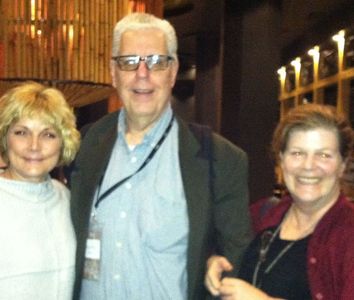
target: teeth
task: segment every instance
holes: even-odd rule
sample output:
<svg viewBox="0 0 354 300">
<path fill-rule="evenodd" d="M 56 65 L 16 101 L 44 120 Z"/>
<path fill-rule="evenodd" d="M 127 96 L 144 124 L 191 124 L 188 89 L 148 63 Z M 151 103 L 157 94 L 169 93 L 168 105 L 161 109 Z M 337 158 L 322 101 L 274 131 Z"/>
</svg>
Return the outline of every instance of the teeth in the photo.
<svg viewBox="0 0 354 300">
<path fill-rule="evenodd" d="M 297 179 L 300 183 L 309 184 L 315 184 L 319 182 L 320 180 L 319 178 L 315 178 L 303 177 L 298 177 Z"/>
<path fill-rule="evenodd" d="M 135 92 L 138 93 L 151 93 L 151 90 L 145 89 L 135 89 Z"/>
</svg>

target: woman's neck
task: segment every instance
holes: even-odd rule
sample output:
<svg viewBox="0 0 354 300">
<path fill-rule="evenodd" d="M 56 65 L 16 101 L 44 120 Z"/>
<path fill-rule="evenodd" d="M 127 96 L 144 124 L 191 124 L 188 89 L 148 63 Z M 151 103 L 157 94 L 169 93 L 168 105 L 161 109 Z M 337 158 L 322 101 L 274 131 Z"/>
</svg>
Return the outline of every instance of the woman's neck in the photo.
<svg viewBox="0 0 354 300">
<path fill-rule="evenodd" d="M 297 208 L 295 204 L 293 204 L 288 211 L 282 222 L 281 226 L 280 237 L 287 240 L 297 240 L 305 237 L 313 232 L 317 224 L 322 216 L 316 213 L 310 213 L 312 214 L 305 213 Z"/>
<path fill-rule="evenodd" d="M 309 202 L 294 200 L 292 205 L 289 209 L 287 213 L 282 222 L 280 236 L 285 239 L 297 240 L 305 237 L 313 232 L 315 228 L 318 223 L 327 212 L 336 202 L 338 198 L 340 193 L 340 189 L 338 187 L 325 197 L 323 197 L 317 201 L 309 201 Z"/>
</svg>

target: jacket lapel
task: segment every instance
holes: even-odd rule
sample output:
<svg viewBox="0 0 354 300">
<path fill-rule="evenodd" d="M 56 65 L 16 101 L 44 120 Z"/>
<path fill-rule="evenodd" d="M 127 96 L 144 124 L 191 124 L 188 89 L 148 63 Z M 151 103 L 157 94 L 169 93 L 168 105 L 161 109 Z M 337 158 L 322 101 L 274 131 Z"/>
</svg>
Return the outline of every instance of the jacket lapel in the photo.
<svg viewBox="0 0 354 300">
<path fill-rule="evenodd" d="M 86 240 L 90 215 L 96 189 L 100 182 L 109 160 L 110 154 L 113 148 L 117 135 L 117 116 L 115 114 L 110 116 L 110 118 L 107 123 L 102 126 L 105 130 L 101 132 L 95 132 L 99 137 L 95 135 L 90 136 L 90 130 L 85 137 L 84 142 L 85 144 L 83 148 L 86 152 L 78 154 L 77 161 L 77 168 L 80 170 L 73 170 L 72 177 L 73 184 L 72 189 L 72 208 L 73 214 L 79 213 L 77 215 L 73 215 L 73 221 L 75 223 L 76 232 L 78 240 Z"/>
<path fill-rule="evenodd" d="M 198 277 L 204 273 L 205 264 L 206 258 L 200 253 L 204 254 L 208 244 L 206 237 L 210 236 L 212 220 L 211 209 L 212 201 L 208 184 L 209 176 L 209 161 L 199 155 L 201 146 L 199 142 L 194 135 L 189 129 L 187 124 L 179 120 L 179 154 L 182 177 L 188 210 L 189 226 L 189 234 L 187 259 L 188 281 L 188 299 L 196 299 L 197 295 L 191 293 L 200 290 L 199 284 L 203 279 Z"/>
<path fill-rule="evenodd" d="M 111 153 L 115 143 L 117 136 L 117 117 L 112 117 L 108 125 L 106 126 L 105 131 L 100 134 L 96 140 L 92 140 L 89 149 L 88 154 L 84 158 L 87 162 L 82 162 L 83 170 L 86 171 L 85 178 L 86 182 L 83 184 L 87 185 L 87 191 L 92 198 L 94 194 L 95 190 L 99 184 L 101 180 L 109 161 Z M 88 148 L 86 145 L 86 149 Z"/>
</svg>

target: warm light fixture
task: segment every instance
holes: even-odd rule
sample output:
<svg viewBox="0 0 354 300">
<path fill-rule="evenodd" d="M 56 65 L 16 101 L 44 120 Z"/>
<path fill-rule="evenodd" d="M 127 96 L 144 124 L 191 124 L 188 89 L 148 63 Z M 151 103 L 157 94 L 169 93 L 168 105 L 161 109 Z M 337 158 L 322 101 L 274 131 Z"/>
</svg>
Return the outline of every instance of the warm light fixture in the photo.
<svg viewBox="0 0 354 300">
<path fill-rule="evenodd" d="M 291 60 L 291 64 L 295 69 L 297 71 L 299 71 L 301 67 L 301 59 L 298 57 L 296 58 L 292 61 Z"/>
<path fill-rule="evenodd" d="M 314 46 L 312 49 L 308 50 L 307 54 L 308 52 L 308 56 L 309 55 L 313 57 L 315 57 L 319 55 L 319 46 Z"/>
<path fill-rule="evenodd" d="M 340 30 L 339 32 L 332 37 L 333 40 L 339 43 L 340 43 L 344 42 L 345 38 L 345 32 L 344 30 Z"/>
<path fill-rule="evenodd" d="M 286 68 L 283 66 L 277 70 L 277 72 L 281 79 L 284 79 L 286 76 Z"/>
<path fill-rule="evenodd" d="M 338 56 L 341 60 L 342 59 L 344 51 L 345 43 L 345 32 L 344 30 L 340 30 L 337 34 L 332 37 L 333 40 L 337 42 L 338 52 L 339 53 Z M 342 63 L 340 61 L 339 66 L 341 68 Z"/>
</svg>

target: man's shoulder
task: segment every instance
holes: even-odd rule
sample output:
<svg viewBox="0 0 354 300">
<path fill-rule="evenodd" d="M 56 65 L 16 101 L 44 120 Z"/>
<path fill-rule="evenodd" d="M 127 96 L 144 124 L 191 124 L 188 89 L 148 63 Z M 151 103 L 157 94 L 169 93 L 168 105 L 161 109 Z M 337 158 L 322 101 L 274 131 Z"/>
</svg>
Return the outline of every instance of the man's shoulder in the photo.
<svg viewBox="0 0 354 300">
<path fill-rule="evenodd" d="M 91 128 L 99 129 L 103 127 L 105 127 L 110 124 L 115 125 L 117 124 L 118 117 L 119 111 L 114 111 L 116 112 L 109 113 L 105 115 L 96 121 L 91 124 Z"/>
<path fill-rule="evenodd" d="M 195 139 L 202 145 L 208 145 L 210 142 L 210 147 L 212 147 L 212 151 L 216 154 L 221 153 L 229 153 L 229 152 L 237 154 L 243 157 L 247 158 L 246 152 L 237 145 L 231 141 L 220 134 L 214 131 L 210 126 L 201 124 L 194 122 L 187 122 L 179 118 L 179 124 L 182 129 L 182 131 L 186 129 L 191 132 Z"/>
<path fill-rule="evenodd" d="M 96 121 L 84 125 L 80 130 L 82 136 L 84 137 L 94 135 L 101 132 L 106 132 L 108 128 L 112 127 L 117 125 L 117 123 L 119 111 L 109 113 L 104 116 Z"/>
<path fill-rule="evenodd" d="M 247 157 L 247 155 L 245 151 L 239 146 L 230 140 L 223 136 L 218 133 L 214 132 L 213 133 L 213 137 L 215 146 L 219 148 L 221 152 L 222 151 L 229 151 L 234 152 L 240 155 Z"/>
</svg>

